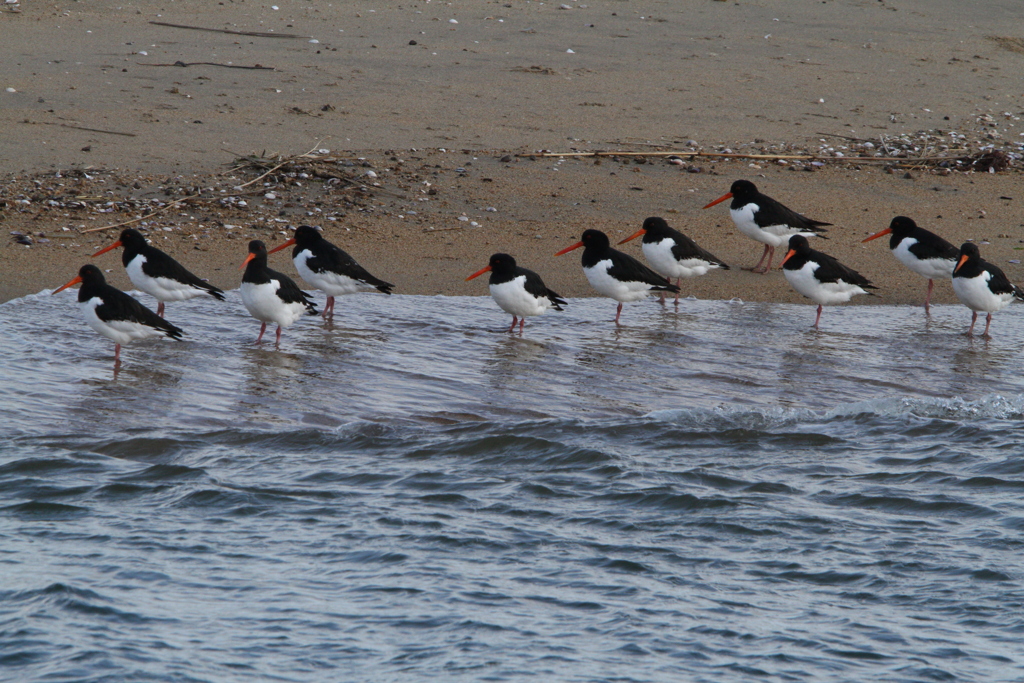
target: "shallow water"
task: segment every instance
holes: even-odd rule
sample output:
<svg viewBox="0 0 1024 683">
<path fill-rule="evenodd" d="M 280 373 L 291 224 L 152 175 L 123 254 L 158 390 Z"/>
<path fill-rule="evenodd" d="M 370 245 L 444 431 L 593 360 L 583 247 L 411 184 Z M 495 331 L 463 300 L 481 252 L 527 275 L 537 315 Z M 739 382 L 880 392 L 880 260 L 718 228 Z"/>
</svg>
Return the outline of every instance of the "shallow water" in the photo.
<svg viewBox="0 0 1024 683">
<path fill-rule="evenodd" d="M 0 303 L 0 375 L 5 380 L 0 441 L 0 679 L 53 681 L 452 680 L 680 681 L 766 680 L 1018 680 L 1024 676 L 1024 509 L 1022 308 L 997 314 L 991 342 L 961 336 L 970 316 L 962 306 L 937 306 L 927 323 L 921 310 L 902 307 L 842 307 L 825 310 L 820 334 L 810 330 L 814 307 L 690 300 L 664 309 L 651 301 L 626 306 L 620 330 L 611 323 L 615 302 L 591 298 L 528 322 L 524 338 L 501 333 L 510 320 L 485 297 L 358 296 L 341 299 L 334 327 L 309 317 L 285 332 L 281 349 L 252 346 L 258 328 L 232 291 L 226 304 L 206 299 L 168 305 L 168 318 L 187 330 L 189 342 L 144 342 L 125 347 L 121 372 L 112 376 L 112 344 L 86 328 L 69 292 Z"/>
</svg>

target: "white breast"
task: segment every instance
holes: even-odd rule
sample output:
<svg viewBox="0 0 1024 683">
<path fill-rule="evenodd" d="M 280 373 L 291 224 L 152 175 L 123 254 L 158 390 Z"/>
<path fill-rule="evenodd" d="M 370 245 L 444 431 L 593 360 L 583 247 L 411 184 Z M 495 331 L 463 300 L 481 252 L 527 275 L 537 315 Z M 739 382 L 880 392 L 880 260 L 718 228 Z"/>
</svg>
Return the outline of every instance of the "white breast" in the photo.
<svg viewBox="0 0 1024 683">
<path fill-rule="evenodd" d="M 735 224 L 741 233 L 755 240 L 773 247 L 788 245 L 789 237 L 799 234 L 810 236 L 817 234 L 810 231 L 802 231 L 798 228 L 793 228 L 784 224 L 764 227 L 758 226 L 754 219 L 754 215 L 761 208 L 755 203 L 750 203 L 738 209 L 730 209 L 730 214 Z"/>
<path fill-rule="evenodd" d="M 857 285 L 847 283 L 841 279 L 834 283 L 822 283 L 813 275 L 819 266 L 815 263 L 809 261 L 800 270 L 792 270 L 784 269 L 785 278 L 797 292 L 821 305 L 829 305 L 848 302 L 853 295 L 867 294 L 866 290 Z"/>
<path fill-rule="evenodd" d="M 100 319 L 95 310 L 104 302 L 98 297 L 94 297 L 84 302 L 79 302 L 79 306 L 85 320 L 92 329 L 118 344 L 126 344 L 134 340 L 164 335 L 164 332 L 149 326 L 136 322 L 119 320 L 105 321 Z"/>
<path fill-rule="evenodd" d="M 143 272 L 142 267 L 147 260 L 145 256 L 140 254 L 131 260 L 126 267 L 126 271 L 133 284 L 140 290 L 163 302 L 187 300 L 204 293 L 202 289 L 164 277 L 152 277 Z"/>
<path fill-rule="evenodd" d="M 904 238 L 891 253 L 904 265 L 916 273 L 930 279 L 950 279 L 956 264 L 955 260 L 938 258 L 921 260 L 910 252 L 910 248 L 919 241 L 914 238 Z"/>
<path fill-rule="evenodd" d="M 546 297 L 536 297 L 525 290 L 526 275 L 521 275 L 508 282 L 495 285 L 489 285 L 491 295 L 500 308 L 506 312 L 515 316 L 530 316 L 542 314 L 552 306 L 551 301 Z"/>
<path fill-rule="evenodd" d="M 273 322 L 282 327 L 289 327 L 305 313 L 306 309 L 302 303 L 284 303 L 276 293 L 280 285 L 277 279 L 265 284 L 256 284 L 243 282 L 240 287 L 240 294 L 244 304 L 250 314 L 255 318 L 263 322 Z"/>
<path fill-rule="evenodd" d="M 667 238 L 655 243 L 642 243 L 642 249 L 645 257 L 653 270 L 669 279 L 681 277 L 686 278 L 695 277 L 704 275 L 711 270 L 720 267 L 700 258 L 690 258 L 680 261 L 672 254 L 672 249 L 675 245 L 675 239 Z"/>
<path fill-rule="evenodd" d="M 648 295 L 652 286 L 646 283 L 636 281 L 624 282 L 610 276 L 607 271 L 612 265 L 610 258 L 597 263 L 593 268 L 583 268 L 589 282 L 597 291 L 603 295 L 621 302 L 630 302 L 640 300 Z"/>
<path fill-rule="evenodd" d="M 314 287 L 323 291 L 329 296 L 341 296 L 359 292 L 376 291 L 376 288 L 371 285 L 341 274 L 328 271 L 318 273 L 311 270 L 307 265 L 307 259 L 312 258 L 312 253 L 308 250 L 302 250 L 293 260 L 297 271 L 304 280 Z"/>
<path fill-rule="evenodd" d="M 990 273 L 984 271 L 979 275 L 973 278 L 952 277 L 952 284 L 955 294 L 962 303 L 973 311 L 992 313 L 1003 309 L 1013 301 L 1012 293 L 995 294 L 989 288 L 988 283 L 991 277 Z"/>
</svg>

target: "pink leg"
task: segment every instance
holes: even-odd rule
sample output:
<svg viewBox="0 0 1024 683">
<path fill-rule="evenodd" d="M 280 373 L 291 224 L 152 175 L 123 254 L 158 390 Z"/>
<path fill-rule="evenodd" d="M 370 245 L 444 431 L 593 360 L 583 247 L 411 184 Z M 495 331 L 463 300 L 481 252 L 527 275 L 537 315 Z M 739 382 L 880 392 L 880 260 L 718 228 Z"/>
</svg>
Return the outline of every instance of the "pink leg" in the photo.
<svg viewBox="0 0 1024 683">
<path fill-rule="evenodd" d="M 521 337 L 523 334 L 523 330 L 525 321 L 525 317 L 520 317 L 519 324 L 519 333 Z"/>
<path fill-rule="evenodd" d="M 620 301 L 617 307 L 617 311 L 615 319 L 615 323 L 618 325 L 619 323 L 620 325 L 619 320 L 621 313 L 623 305 Z"/>
<path fill-rule="evenodd" d="M 508 331 L 510 333 L 514 332 L 515 327 L 517 323 L 517 316 L 514 315 L 512 321 L 512 322 Z"/>
<path fill-rule="evenodd" d="M 321 315 L 326 320 L 329 318 L 333 320 L 334 305 L 335 301 L 335 297 L 332 296 L 328 296 L 326 302 L 326 303 Z"/>
<path fill-rule="evenodd" d="M 120 355 L 121 345 L 119 344 L 115 344 L 115 365 L 121 364 L 120 363 Z"/>
<path fill-rule="evenodd" d="M 749 270 L 756 273 L 763 273 L 767 270 L 760 270 L 761 266 L 769 252 L 770 247 L 766 244 L 763 251 L 761 258 L 756 266 L 749 268 L 744 268 L 744 270 Z"/>
<path fill-rule="evenodd" d="M 977 311 L 972 311 L 972 317 L 971 324 L 966 334 L 968 336 L 973 336 L 973 329 L 976 322 L 977 316 Z"/>
<path fill-rule="evenodd" d="M 681 276 L 676 278 L 676 284 L 678 290 L 679 288 L 680 291 L 677 291 L 674 302 L 676 304 L 678 304 L 680 297 L 681 291 L 681 280 Z"/>
<path fill-rule="evenodd" d="M 928 286 L 924 308 L 925 306 L 926 315 L 930 315 L 930 298 L 932 294 L 934 283 L 932 279 L 928 279 Z"/>
<path fill-rule="evenodd" d="M 265 321 L 261 326 L 259 334 L 257 339 L 254 344 L 260 344 L 263 336 L 265 332 L 267 325 Z"/>
<path fill-rule="evenodd" d="M 157 314 L 160 318 L 164 316 L 165 304 L 164 302 L 159 302 L 158 305 Z"/>
<path fill-rule="evenodd" d="M 282 328 L 279 324 L 277 328 L 276 335 L 275 348 L 279 347 L 281 338 L 282 330 Z"/>
<path fill-rule="evenodd" d="M 820 318 L 823 310 L 823 306 L 819 305 L 817 309 L 817 313 L 815 322 L 813 326 L 814 329 L 818 329 Z"/>
<path fill-rule="evenodd" d="M 659 291 L 659 302 L 661 305 L 665 305 L 666 295 L 665 291 L 661 291 L 660 293 Z"/>
<path fill-rule="evenodd" d="M 768 250 L 768 262 L 765 268 L 760 273 L 764 274 L 771 270 L 771 267 L 774 255 L 775 248 L 769 245 Z"/>
<path fill-rule="evenodd" d="M 987 339 L 990 338 L 989 332 L 989 328 L 992 320 L 992 313 L 988 313 L 986 320 L 986 326 L 984 331 L 982 337 Z"/>
</svg>

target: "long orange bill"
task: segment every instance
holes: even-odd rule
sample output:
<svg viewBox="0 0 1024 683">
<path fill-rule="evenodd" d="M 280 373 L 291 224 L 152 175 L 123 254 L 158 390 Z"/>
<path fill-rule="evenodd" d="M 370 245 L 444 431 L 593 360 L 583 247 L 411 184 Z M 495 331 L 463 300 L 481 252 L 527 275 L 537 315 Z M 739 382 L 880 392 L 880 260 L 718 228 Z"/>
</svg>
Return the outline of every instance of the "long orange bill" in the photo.
<svg viewBox="0 0 1024 683">
<path fill-rule="evenodd" d="M 891 233 L 892 232 L 891 228 L 887 228 L 862 240 L 862 243 L 864 243 L 875 239 Z"/>
<path fill-rule="evenodd" d="M 584 246 L 584 242 L 580 241 L 556 253 L 555 256 L 559 256 L 564 254 L 568 252 Z"/>
<path fill-rule="evenodd" d="M 724 201 L 733 197 L 733 194 L 730 192 L 725 194 L 719 198 L 704 206 L 703 209 L 706 209 L 716 205 Z"/>
<path fill-rule="evenodd" d="M 82 283 L 82 279 L 81 276 L 77 276 L 62 286 L 52 292 L 53 295 L 68 288 L 76 284 Z"/>
<path fill-rule="evenodd" d="M 623 244 L 636 238 L 646 233 L 645 229 L 642 228 L 634 234 L 618 242 L 619 245 Z"/>
<path fill-rule="evenodd" d="M 953 272 L 956 273 L 965 262 L 965 261 L 969 259 L 967 255 L 962 255 L 959 260 L 956 267 L 955 267 Z"/>
<path fill-rule="evenodd" d="M 121 241 L 117 240 L 112 244 L 98 251 L 92 255 L 93 257 L 98 256 L 119 247 L 123 246 Z"/>
<path fill-rule="evenodd" d="M 291 238 L 280 245 L 269 251 L 268 254 L 272 254 L 276 252 L 284 249 L 295 244 L 295 239 Z"/>
<path fill-rule="evenodd" d="M 783 260 L 780 264 L 779 269 L 781 269 L 788 260 L 791 257 L 796 254 L 795 250 L 790 249 Z"/>
<path fill-rule="evenodd" d="M 492 269 L 490 265 L 489 265 L 471 275 L 465 278 L 465 282 L 471 280 L 487 272 L 490 272 Z"/>
<path fill-rule="evenodd" d="M 244 270 L 250 261 L 251 261 L 255 258 L 255 254 L 249 253 L 246 258 L 242 265 L 239 268 L 239 270 Z"/>
</svg>

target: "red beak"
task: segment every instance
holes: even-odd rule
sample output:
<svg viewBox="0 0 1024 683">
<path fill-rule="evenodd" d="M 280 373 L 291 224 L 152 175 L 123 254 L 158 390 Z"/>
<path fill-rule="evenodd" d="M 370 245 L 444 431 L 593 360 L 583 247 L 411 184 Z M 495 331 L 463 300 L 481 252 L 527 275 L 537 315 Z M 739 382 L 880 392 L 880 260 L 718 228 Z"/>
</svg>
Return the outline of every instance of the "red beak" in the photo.
<svg viewBox="0 0 1024 683">
<path fill-rule="evenodd" d="M 268 254 L 272 254 L 276 252 L 284 249 L 295 244 L 295 238 L 291 238 L 280 245 L 269 251 Z"/>
<path fill-rule="evenodd" d="M 77 276 L 62 286 L 52 292 L 53 295 L 76 284 L 82 283 L 82 279 L 81 276 Z"/>
<path fill-rule="evenodd" d="M 580 241 L 556 253 L 555 256 L 559 256 L 568 252 L 584 246 L 584 242 Z"/>
<path fill-rule="evenodd" d="M 780 264 L 779 269 L 781 269 L 788 260 L 791 257 L 796 254 L 795 250 L 791 249 L 790 249 L 783 260 Z"/>
<path fill-rule="evenodd" d="M 112 244 L 98 251 L 91 256 L 95 257 L 105 253 L 119 247 L 123 246 L 121 241 L 117 240 Z"/>
<path fill-rule="evenodd" d="M 703 209 L 706 209 L 716 205 L 724 201 L 733 197 L 733 194 L 730 192 L 725 194 L 719 198 L 704 206 Z"/>
<path fill-rule="evenodd" d="M 892 232 L 891 228 L 887 228 L 862 240 L 862 243 L 864 243 L 875 239 L 891 233 Z"/>
<path fill-rule="evenodd" d="M 966 255 L 962 255 L 959 260 L 956 267 L 955 267 L 953 272 L 956 273 L 966 260 L 968 260 L 968 256 Z"/>
<path fill-rule="evenodd" d="M 251 261 L 255 258 L 255 254 L 249 253 L 243 263 L 239 268 L 239 270 L 244 270 L 249 262 Z"/>
<path fill-rule="evenodd" d="M 632 240 L 646 233 L 645 229 L 641 228 L 641 229 L 629 237 L 622 240 L 618 243 L 620 245 Z"/>
<path fill-rule="evenodd" d="M 465 278 L 465 282 L 471 280 L 487 272 L 490 272 L 492 269 L 490 265 L 489 265 L 471 275 Z"/>
</svg>

